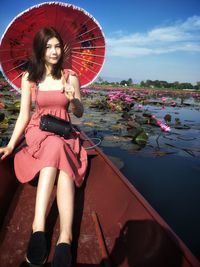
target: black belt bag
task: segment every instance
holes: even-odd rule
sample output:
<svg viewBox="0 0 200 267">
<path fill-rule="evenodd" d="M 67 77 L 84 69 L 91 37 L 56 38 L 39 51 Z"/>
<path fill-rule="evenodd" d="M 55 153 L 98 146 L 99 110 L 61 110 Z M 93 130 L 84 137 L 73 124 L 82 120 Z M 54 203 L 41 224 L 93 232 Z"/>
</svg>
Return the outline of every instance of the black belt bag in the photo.
<svg viewBox="0 0 200 267">
<path fill-rule="evenodd" d="M 41 116 L 39 128 L 43 131 L 46 131 L 51 132 L 67 139 L 71 136 L 72 128 L 72 127 L 71 123 L 67 121 L 52 115 L 48 114 Z"/>
</svg>

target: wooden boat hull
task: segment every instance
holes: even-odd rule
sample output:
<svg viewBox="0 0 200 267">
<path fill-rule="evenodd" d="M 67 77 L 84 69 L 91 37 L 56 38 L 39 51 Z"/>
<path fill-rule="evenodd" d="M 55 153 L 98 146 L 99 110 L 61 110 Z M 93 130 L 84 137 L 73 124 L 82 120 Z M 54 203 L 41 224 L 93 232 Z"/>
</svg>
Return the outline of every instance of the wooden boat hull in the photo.
<svg viewBox="0 0 200 267">
<path fill-rule="evenodd" d="M 73 236 L 74 234 L 73 251 L 74 261 L 72 266 L 95 266 L 146 267 L 196 267 L 200 266 L 199 262 L 180 239 L 139 193 L 100 150 L 97 148 L 88 151 L 89 162 L 88 173 L 84 184 L 81 188 L 76 190 L 74 223 Z M 0 162 L 0 222 L 1 226 L 0 239 L 0 267 L 7 267 L 26 266 L 24 258 L 30 234 L 34 211 L 34 205 L 36 190 L 36 184 L 30 183 L 24 185 L 17 183 L 13 169 L 13 157 Z M 53 192 L 47 218 L 47 232 L 49 248 L 50 252 L 46 266 L 50 266 L 59 230 L 58 214 L 55 196 L 55 192 Z M 91 145 L 91 141 L 86 141 L 86 145 Z"/>
</svg>

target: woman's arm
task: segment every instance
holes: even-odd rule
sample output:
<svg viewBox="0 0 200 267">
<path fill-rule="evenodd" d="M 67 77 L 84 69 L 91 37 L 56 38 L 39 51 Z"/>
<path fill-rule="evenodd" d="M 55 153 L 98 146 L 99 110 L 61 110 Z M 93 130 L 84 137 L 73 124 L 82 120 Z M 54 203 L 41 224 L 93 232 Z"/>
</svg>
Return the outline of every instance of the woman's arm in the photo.
<svg viewBox="0 0 200 267">
<path fill-rule="evenodd" d="M 79 118 L 82 117 L 84 110 L 84 109 L 83 105 L 81 101 L 80 86 L 79 81 L 77 77 L 78 76 L 73 75 L 69 75 L 68 81 L 70 86 L 69 87 L 65 92 L 66 92 L 66 95 L 70 101 L 70 103 L 71 109 L 74 115 Z M 71 89 L 69 88 L 72 87 Z"/>
<path fill-rule="evenodd" d="M 5 148 L 0 148 L 0 154 L 4 154 L 0 157 L 0 159 L 3 159 L 10 154 L 11 154 L 17 143 L 20 138 L 24 132 L 25 129 L 30 119 L 31 103 L 31 85 L 29 81 L 27 80 L 28 74 L 29 73 L 25 73 L 22 78 L 21 89 L 21 102 L 19 115 L 16 122 L 12 135 L 8 144 Z"/>
</svg>

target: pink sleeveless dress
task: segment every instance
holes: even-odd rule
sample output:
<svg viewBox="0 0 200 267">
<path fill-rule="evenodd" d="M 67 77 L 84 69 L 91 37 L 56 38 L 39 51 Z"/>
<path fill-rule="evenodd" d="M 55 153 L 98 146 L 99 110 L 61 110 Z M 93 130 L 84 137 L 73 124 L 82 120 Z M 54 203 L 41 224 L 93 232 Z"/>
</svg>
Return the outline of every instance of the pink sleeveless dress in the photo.
<svg viewBox="0 0 200 267">
<path fill-rule="evenodd" d="M 15 155 L 14 162 L 15 173 L 18 180 L 23 183 L 32 181 L 42 168 L 50 166 L 66 172 L 75 182 L 76 186 L 80 187 L 84 179 L 87 166 L 87 151 L 81 146 L 78 132 L 73 133 L 71 139 L 65 139 L 53 133 L 43 131 L 39 129 L 40 117 L 44 114 L 51 114 L 66 120 L 71 121 L 67 111 L 69 103 L 65 95 L 60 90 L 42 91 L 38 89 L 37 100 L 38 105 L 36 110 L 33 114 L 29 123 L 25 130 L 25 137 L 27 145 Z"/>
</svg>

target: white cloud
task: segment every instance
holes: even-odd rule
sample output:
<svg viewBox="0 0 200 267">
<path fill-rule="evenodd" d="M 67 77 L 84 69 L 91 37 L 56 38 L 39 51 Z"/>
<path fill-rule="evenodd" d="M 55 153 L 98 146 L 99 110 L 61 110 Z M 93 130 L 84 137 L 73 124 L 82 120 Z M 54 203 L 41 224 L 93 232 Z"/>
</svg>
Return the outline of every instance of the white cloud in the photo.
<svg viewBox="0 0 200 267">
<path fill-rule="evenodd" d="M 107 38 L 107 56 L 124 57 L 131 57 L 142 56 L 146 55 L 159 54 L 172 53 L 177 51 L 194 52 L 200 52 L 200 16 L 193 16 L 182 22 L 178 21 L 171 25 L 166 26 L 162 27 L 158 27 L 153 29 L 148 32 L 143 33 L 135 32 L 124 36 L 122 31 L 114 32 L 113 37 Z"/>
</svg>

